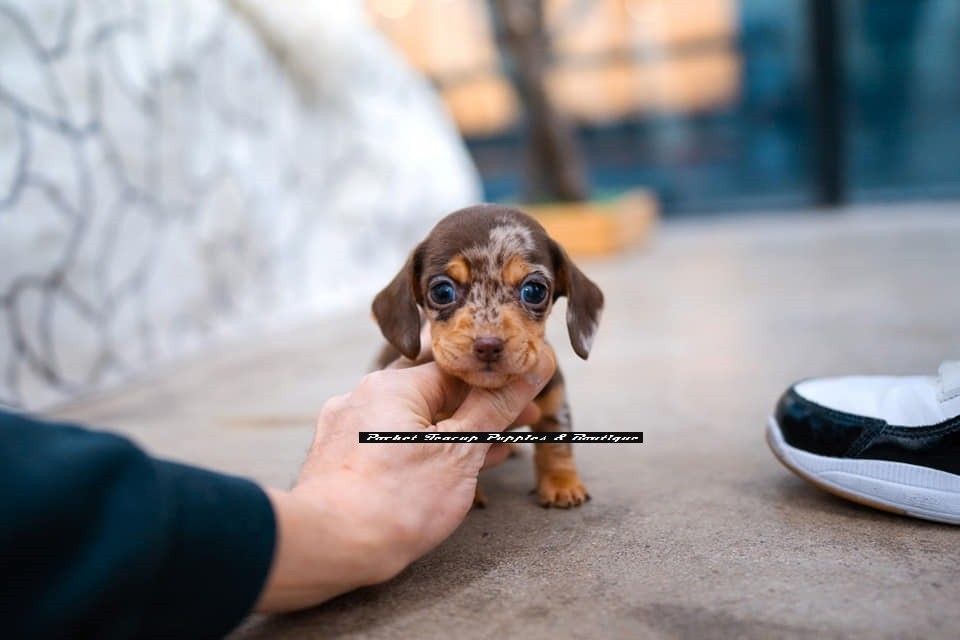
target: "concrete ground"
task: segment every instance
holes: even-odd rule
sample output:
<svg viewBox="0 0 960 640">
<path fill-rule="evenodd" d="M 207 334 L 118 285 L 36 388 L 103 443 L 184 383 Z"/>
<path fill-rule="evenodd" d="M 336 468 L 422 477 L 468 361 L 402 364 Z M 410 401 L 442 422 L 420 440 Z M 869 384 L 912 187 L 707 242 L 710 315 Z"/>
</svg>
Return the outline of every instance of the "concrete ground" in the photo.
<svg viewBox="0 0 960 640">
<path fill-rule="evenodd" d="M 606 292 L 608 306 L 590 362 L 578 361 L 564 340 L 560 313 L 554 313 L 551 330 L 568 380 L 575 424 L 581 430 L 644 430 L 644 445 L 582 445 L 576 451 L 593 501 L 572 511 L 542 510 L 528 496 L 533 477 L 529 451 L 480 479 L 491 506 L 472 513 L 451 539 L 388 584 L 357 592 L 299 615 L 247 621 L 237 638 L 658 638 L 957 637 L 960 633 L 960 529 L 877 512 L 820 492 L 784 470 L 768 451 L 762 435 L 766 418 L 781 391 L 795 379 L 826 374 L 934 372 L 941 358 L 960 358 L 960 204 L 667 224 L 649 251 L 582 264 Z M 157 372 L 127 388 L 67 407 L 58 414 L 127 432 L 156 453 L 252 477 L 284 487 L 292 480 L 309 442 L 312 417 L 327 396 L 350 388 L 371 360 L 379 338 L 364 309 L 285 334 L 260 338 Z"/>
</svg>

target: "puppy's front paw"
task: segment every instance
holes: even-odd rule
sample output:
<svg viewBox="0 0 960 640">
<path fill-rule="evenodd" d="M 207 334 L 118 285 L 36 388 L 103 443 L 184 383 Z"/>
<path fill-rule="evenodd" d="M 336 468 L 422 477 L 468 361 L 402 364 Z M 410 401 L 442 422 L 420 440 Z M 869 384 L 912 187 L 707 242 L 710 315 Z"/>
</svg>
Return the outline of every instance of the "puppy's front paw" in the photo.
<svg viewBox="0 0 960 640">
<path fill-rule="evenodd" d="M 543 474 L 538 480 L 537 495 L 539 504 L 545 508 L 568 508 L 578 506 L 591 498 L 588 494 L 578 475 L 575 471 L 552 471 Z"/>
</svg>

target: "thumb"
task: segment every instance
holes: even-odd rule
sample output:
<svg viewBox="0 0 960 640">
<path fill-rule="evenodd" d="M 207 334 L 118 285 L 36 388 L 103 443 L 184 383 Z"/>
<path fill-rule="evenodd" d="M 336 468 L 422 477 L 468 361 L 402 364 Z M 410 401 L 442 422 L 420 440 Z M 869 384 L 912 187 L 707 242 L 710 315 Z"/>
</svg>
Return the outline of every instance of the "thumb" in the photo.
<svg viewBox="0 0 960 640">
<path fill-rule="evenodd" d="M 546 348 L 541 351 L 537 362 L 531 370 L 500 389 L 472 388 L 463 403 L 449 419 L 440 422 L 436 425 L 439 431 L 501 431 L 510 425 L 553 376 L 556 369 L 555 356 L 551 348 Z"/>
</svg>

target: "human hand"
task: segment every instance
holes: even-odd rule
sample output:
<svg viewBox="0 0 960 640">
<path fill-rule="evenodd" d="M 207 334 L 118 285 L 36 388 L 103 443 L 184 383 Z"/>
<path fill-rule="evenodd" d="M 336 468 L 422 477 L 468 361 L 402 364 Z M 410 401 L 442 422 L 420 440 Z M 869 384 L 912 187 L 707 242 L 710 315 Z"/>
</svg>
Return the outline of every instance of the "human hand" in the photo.
<svg viewBox="0 0 960 640">
<path fill-rule="evenodd" d="M 448 537 L 464 519 L 472 504 L 480 469 L 503 460 L 507 448 L 480 444 L 361 444 L 357 434 L 362 431 L 500 431 L 515 421 L 533 422 L 537 410 L 529 403 L 555 372 L 555 355 L 545 348 L 530 373 L 497 390 L 469 388 L 461 381 L 443 373 L 435 364 L 374 372 L 365 377 L 354 391 L 327 401 L 318 420 L 315 439 L 295 487 L 289 492 L 268 490 L 278 520 L 278 538 L 273 567 L 256 609 L 263 611 L 283 611 L 309 606 L 357 587 L 387 580 Z"/>
</svg>

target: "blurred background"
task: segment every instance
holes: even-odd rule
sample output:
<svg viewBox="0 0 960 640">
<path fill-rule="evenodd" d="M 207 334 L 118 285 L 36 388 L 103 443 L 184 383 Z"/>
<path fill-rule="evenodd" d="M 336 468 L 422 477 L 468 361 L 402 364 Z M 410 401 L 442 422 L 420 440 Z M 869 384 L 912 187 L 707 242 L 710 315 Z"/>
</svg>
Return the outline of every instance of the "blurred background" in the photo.
<svg viewBox="0 0 960 640">
<path fill-rule="evenodd" d="M 763 426 L 780 393 L 794 380 L 824 375 L 933 373 L 942 359 L 960 359 L 960 250 L 960 0 L 0 0 L 0 405 L 117 431 L 159 456 L 250 477 L 268 486 L 290 486 L 312 440 L 315 417 L 326 399 L 350 390 L 370 366 L 383 340 L 368 311 L 372 299 L 441 215 L 484 200 L 515 204 L 538 218 L 606 294 L 602 321 L 587 363 L 572 353 L 561 300 L 546 329 L 561 364 L 576 430 L 645 431 L 644 445 L 577 447 L 578 465 L 594 498 L 585 508 L 556 514 L 533 505 L 530 460 L 509 462 L 480 479 L 492 508 L 471 515 L 449 541 L 393 581 L 296 616 L 252 621 L 234 638 L 687 638 L 957 638 L 960 563 L 954 530 L 869 510 L 822 494 L 780 468 L 763 445 Z"/>
<path fill-rule="evenodd" d="M 960 186 L 960 3 L 952 0 L 533 0 L 171 1 L 22 0 L 0 4 L 0 404 L 43 408 L 127 380 L 148 365 L 344 309 L 364 306 L 425 231 L 445 212 L 482 200 L 518 203 L 535 213 L 574 253 L 612 255 L 650 239 L 654 218 L 805 215 L 850 204 L 956 198 Z"/>
<path fill-rule="evenodd" d="M 366 3 L 378 26 L 416 68 L 426 74 L 442 96 L 481 173 L 487 199 L 516 199 L 524 195 L 522 158 L 530 129 L 528 98 L 517 84 L 524 62 L 517 58 L 507 8 L 541 14 L 539 28 L 547 47 L 542 70 L 547 97 L 570 122 L 593 193 L 600 196 L 643 185 L 655 190 L 667 215 L 777 207 L 793 207 L 956 195 L 960 190 L 960 167 L 949 159 L 960 142 L 960 3 L 949 0 L 546 0 L 514 3 L 480 0 L 370 0 Z"/>
</svg>

